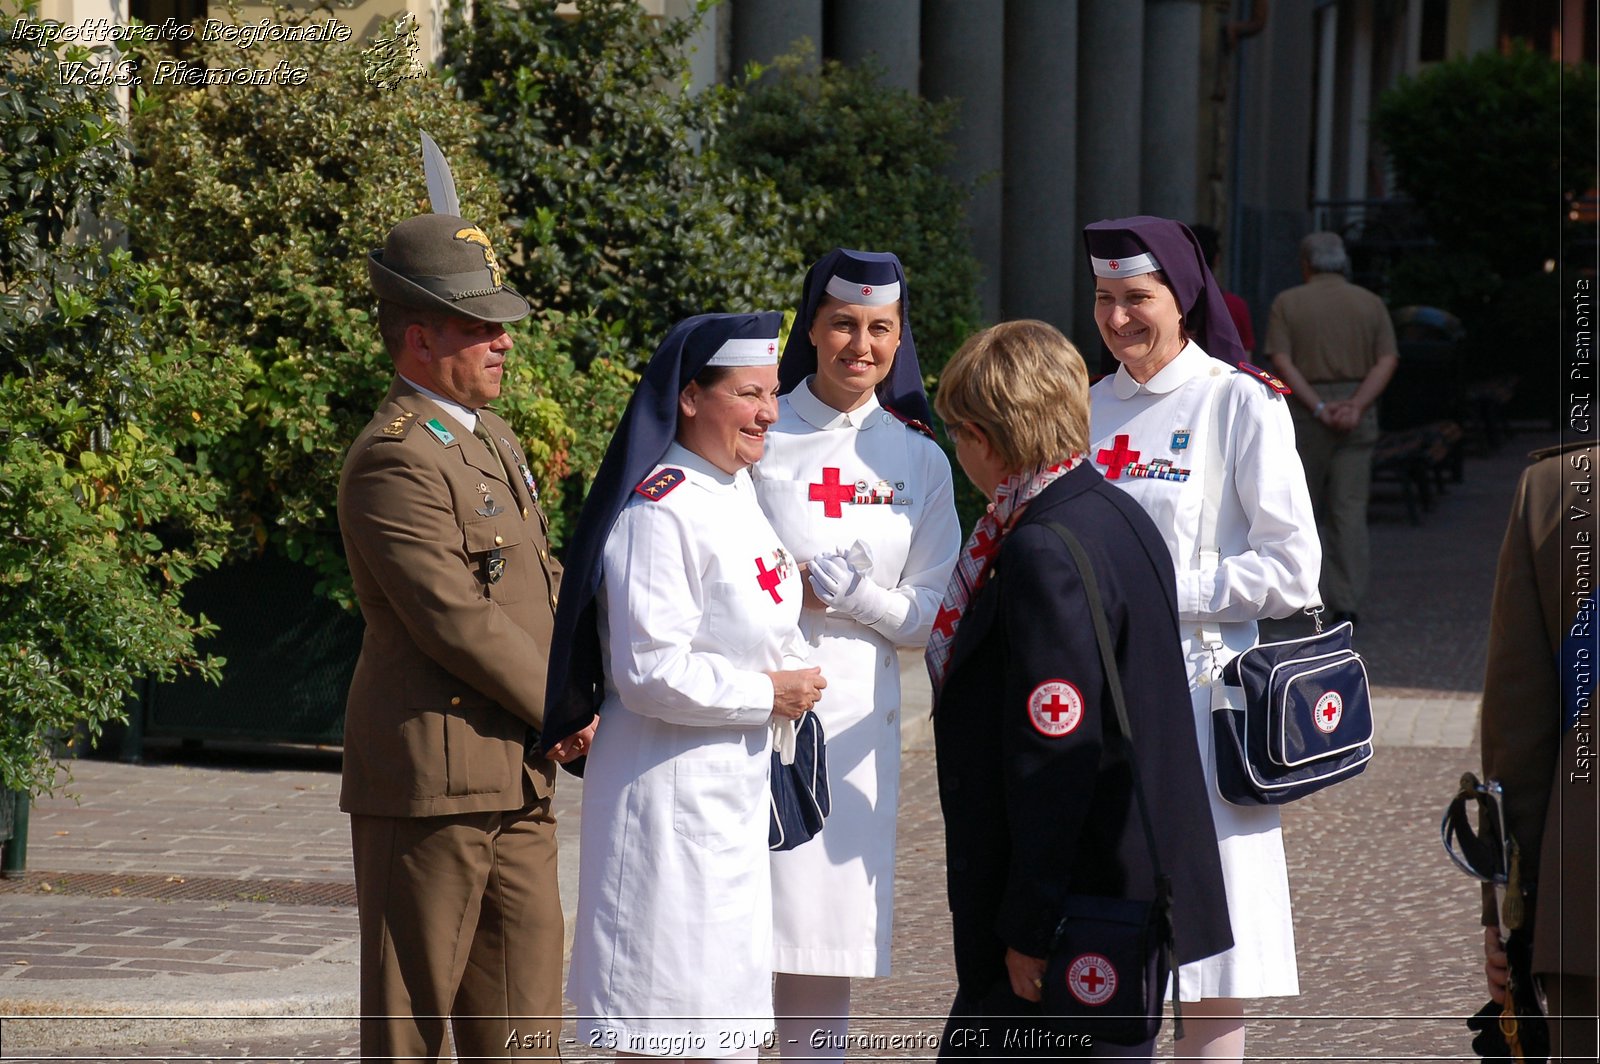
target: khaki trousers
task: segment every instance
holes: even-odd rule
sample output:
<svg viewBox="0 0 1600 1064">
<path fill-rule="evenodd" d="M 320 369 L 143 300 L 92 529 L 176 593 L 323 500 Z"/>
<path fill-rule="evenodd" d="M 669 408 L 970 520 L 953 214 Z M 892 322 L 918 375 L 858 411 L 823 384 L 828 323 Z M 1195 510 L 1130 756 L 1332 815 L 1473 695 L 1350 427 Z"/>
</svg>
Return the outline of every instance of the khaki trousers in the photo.
<svg viewBox="0 0 1600 1064">
<path fill-rule="evenodd" d="M 1550 1020 L 1551 1047 L 1552 1061 L 1564 1057 L 1569 1060 L 1597 1060 L 1597 1029 L 1600 1025 L 1597 1015 L 1597 1004 L 1600 1000 L 1596 979 L 1574 975 L 1546 974 L 1539 977 L 1540 984 L 1545 993 L 1549 1016 L 1563 1018 Z"/>
<path fill-rule="evenodd" d="M 445 1023 L 448 1018 L 460 1060 L 557 1058 L 561 1016 L 561 974 L 564 934 L 556 871 L 557 849 L 549 798 L 535 799 L 531 785 L 525 783 L 526 804 L 520 810 L 415 818 L 351 816 L 360 934 L 361 1058 L 435 1062 L 445 1050 Z"/>
<path fill-rule="evenodd" d="M 1358 612 L 1366 594 L 1370 570 L 1370 551 L 1367 524 L 1373 450 L 1379 434 L 1376 407 L 1368 408 L 1357 427 L 1348 433 L 1336 433 L 1318 422 L 1302 404 L 1291 400 L 1297 450 L 1303 464 L 1323 552 L 1320 588 L 1324 604 L 1331 611 Z M 1316 384 L 1316 392 L 1325 402 L 1350 398 L 1360 385 L 1357 381 Z"/>
</svg>

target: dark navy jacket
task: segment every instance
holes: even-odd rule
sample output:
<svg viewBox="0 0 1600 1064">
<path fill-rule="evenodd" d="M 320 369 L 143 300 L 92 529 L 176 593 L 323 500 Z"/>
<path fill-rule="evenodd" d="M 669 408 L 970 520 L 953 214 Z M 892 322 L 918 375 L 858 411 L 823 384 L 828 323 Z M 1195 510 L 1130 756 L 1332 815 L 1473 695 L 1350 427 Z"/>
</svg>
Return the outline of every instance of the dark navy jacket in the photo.
<svg viewBox="0 0 1600 1064">
<path fill-rule="evenodd" d="M 1030 503 L 999 549 L 992 571 L 960 623 L 934 721 L 958 982 L 963 993 L 980 995 L 1006 979 L 1005 947 L 1044 958 L 1063 900 L 1069 893 L 1145 899 L 1153 897 L 1153 874 L 1125 760 L 1102 768 L 1102 719 L 1114 716 L 1082 579 L 1067 547 L 1043 522 L 1063 524 L 1079 537 L 1098 577 L 1126 697 L 1137 758 L 1164 870 L 1173 882 L 1176 952 L 1181 963 L 1223 952 L 1232 944 L 1215 833 L 1209 809 L 1179 637 L 1174 573 L 1167 549 L 1147 513 L 1085 463 L 1054 482 Z"/>
</svg>

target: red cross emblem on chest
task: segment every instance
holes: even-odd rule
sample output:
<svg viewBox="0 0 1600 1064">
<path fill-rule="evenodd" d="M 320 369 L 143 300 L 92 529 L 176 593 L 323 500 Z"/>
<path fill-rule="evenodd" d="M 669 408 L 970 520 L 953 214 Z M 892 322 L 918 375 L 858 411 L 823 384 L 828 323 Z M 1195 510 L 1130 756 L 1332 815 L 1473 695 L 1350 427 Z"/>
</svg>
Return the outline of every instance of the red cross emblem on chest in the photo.
<svg viewBox="0 0 1600 1064">
<path fill-rule="evenodd" d="M 1126 465 L 1138 461 L 1141 452 L 1127 448 L 1131 438 L 1125 434 L 1115 436 L 1112 449 L 1102 449 L 1097 452 L 1096 462 L 1107 466 L 1106 479 L 1111 480 L 1119 479 Z"/>
<path fill-rule="evenodd" d="M 820 501 L 824 503 L 824 516 L 828 518 L 842 518 L 842 503 L 853 500 L 855 496 L 855 485 L 840 484 L 840 469 L 836 467 L 824 467 L 822 482 L 809 484 L 809 501 Z"/>
<path fill-rule="evenodd" d="M 778 586 L 781 580 L 780 572 L 776 569 L 768 570 L 762 558 L 758 557 L 754 560 L 758 568 L 758 584 L 761 589 L 768 592 L 775 603 L 781 603 L 782 599 L 778 591 Z"/>
</svg>

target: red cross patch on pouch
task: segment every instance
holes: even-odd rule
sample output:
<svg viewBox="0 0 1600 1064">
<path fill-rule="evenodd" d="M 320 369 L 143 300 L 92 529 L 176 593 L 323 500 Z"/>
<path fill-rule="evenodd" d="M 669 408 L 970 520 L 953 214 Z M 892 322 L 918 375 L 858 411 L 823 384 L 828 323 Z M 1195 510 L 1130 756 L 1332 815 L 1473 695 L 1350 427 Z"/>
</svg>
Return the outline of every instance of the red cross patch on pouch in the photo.
<svg viewBox="0 0 1600 1064">
<path fill-rule="evenodd" d="M 1101 954 L 1087 953 L 1076 958 L 1068 967 L 1066 978 L 1068 988 L 1075 998 L 1086 1005 L 1095 1006 L 1105 1004 L 1115 993 L 1118 980 L 1117 973 L 1109 960 Z"/>
<path fill-rule="evenodd" d="M 1048 738 L 1059 738 L 1071 734 L 1078 726 L 1083 718 L 1084 706 L 1081 694 L 1074 684 L 1066 681 L 1053 679 L 1039 684 L 1029 696 L 1028 709 L 1032 725 L 1041 734 Z"/>
<path fill-rule="evenodd" d="M 1331 690 L 1324 693 L 1316 702 L 1313 717 L 1314 725 L 1323 733 L 1330 734 L 1336 730 L 1342 717 L 1343 704 L 1341 695 L 1336 691 Z"/>
</svg>

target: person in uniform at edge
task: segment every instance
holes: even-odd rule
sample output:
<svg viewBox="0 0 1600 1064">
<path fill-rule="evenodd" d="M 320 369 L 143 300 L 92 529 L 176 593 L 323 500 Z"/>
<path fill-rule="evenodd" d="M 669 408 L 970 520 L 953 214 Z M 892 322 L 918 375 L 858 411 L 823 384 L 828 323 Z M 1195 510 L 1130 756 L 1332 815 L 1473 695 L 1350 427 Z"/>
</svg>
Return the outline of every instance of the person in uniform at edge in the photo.
<svg viewBox="0 0 1600 1064">
<path fill-rule="evenodd" d="M 450 1017 L 458 1054 L 494 1058 L 557 1055 L 563 927 L 557 885 L 555 823 L 550 809 L 555 767 L 533 744 L 544 717 L 544 673 L 560 574 L 547 549 L 545 523 L 525 454 L 508 425 L 485 406 L 497 396 L 512 342 L 503 325 L 530 313 L 526 301 L 505 283 L 488 239 L 477 226 L 451 215 L 429 214 L 399 223 L 368 260 L 380 331 L 397 370 L 390 392 L 346 455 L 338 492 L 338 518 L 366 629 L 346 705 L 341 808 L 350 814 L 360 932 L 361 1050 L 364 1058 L 436 1060 L 445 1047 L 445 1017 Z"/>
<path fill-rule="evenodd" d="M 783 1054 L 842 1059 L 847 1032 L 851 977 L 889 976 L 900 746 L 900 673 L 897 646 L 924 646 L 961 542 L 949 463 L 933 438 L 909 321 L 903 270 L 896 256 L 835 249 L 811 268 L 779 370 L 779 417 L 767 436 L 766 454 L 751 470 L 762 507 L 790 553 L 808 569 L 810 589 L 800 617 L 812 664 L 822 666 L 832 687 L 815 708 L 826 736 L 833 810 L 821 834 L 796 849 L 772 853 L 774 917 L 774 1002 Z"/>
<path fill-rule="evenodd" d="M 1094 565 L 1113 639 L 1159 859 L 1174 886 L 1173 921 L 1179 961 L 1192 961 L 1229 948 L 1232 938 L 1200 759 L 1188 730 L 1170 726 L 1188 688 L 1180 653 L 1173 567 L 1160 535 L 1145 512 L 1083 460 L 1088 434 L 1087 371 L 1076 349 L 1053 327 L 1034 320 L 997 324 L 969 340 L 944 371 L 936 401 L 963 470 L 992 503 L 969 537 L 950 582 L 926 656 L 935 695 L 934 726 L 958 987 L 941 1047 L 941 1057 L 994 1055 L 1051 1058 L 1065 1055 L 1149 1058 L 1152 1046 L 1061 1045 L 1061 1024 L 1036 1021 L 1048 949 L 1067 894 L 1152 899 L 1156 891 L 1148 846 L 1125 765 L 1102 771 L 1105 718 L 1114 714 L 1082 577 L 1068 548 L 1046 523 L 1065 525 L 1079 538 Z"/>
<path fill-rule="evenodd" d="M 578 909 L 568 986 L 582 1046 L 647 1056 L 751 1059 L 773 1039 L 768 775 L 774 736 L 793 741 L 793 720 L 815 704 L 824 685 L 820 669 L 806 666 L 798 622 L 803 591 L 799 567 L 761 511 L 746 467 L 763 456 L 766 434 L 776 419 L 779 313 L 697 315 L 674 326 L 652 358 L 623 416 L 580 516 L 568 559 L 569 584 L 558 613 L 549 677 L 547 742 L 602 720 L 584 770 Z"/>
<path fill-rule="evenodd" d="M 1207 788 L 1218 839 L 1236 945 L 1232 950 L 1180 968 L 1186 1037 L 1176 1045 L 1179 1058 L 1242 1060 L 1245 1035 L 1244 999 L 1297 995 L 1298 981 L 1286 865 L 1277 807 L 1232 805 L 1219 797 L 1211 748 L 1211 710 L 1240 693 L 1215 681 L 1224 663 L 1256 641 L 1258 619 L 1283 617 L 1316 602 L 1321 551 L 1280 381 L 1240 360 L 1239 343 L 1220 292 L 1191 233 L 1176 221 L 1145 216 L 1092 223 L 1083 231 L 1095 280 L 1095 316 L 1102 338 L 1120 366 L 1091 389 L 1090 461 L 1149 514 L 1164 538 L 1175 569 L 1182 648 L 1192 693 L 1193 723 L 1207 773 Z"/>
<path fill-rule="evenodd" d="M 1307 235 L 1300 244 L 1300 266 L 1305 283 L 1280 293 L 1272 304 L 1263 348 L 1272 366 L 1293 391 L 1291 411 L 1299 451 L 1325 552 L 1321 591 L 1335 622 L 1357 621 L 1370 578 L 1370 548 L 1367 523 L 1373 452 L 1380 433 L 1376 403 L 1398 368 L 1398 351 L 1391 315 L 1379 296 L 1344 279 L 1348 260 L 1341 236 L 1323 231 Z"/>
<path fill-rule="evenodd" d="M 1548 1003 L 1552 1059 L 1595 1060 L 1597 1043 L 1597 961 L 1600 957 L 1596 920 L 1600 905 L 1596 847 L 1600 834 L 1600 796 L 1593 773 L 1594 726 L 1593 683 L 1597 645 L 1594 586 L 1584 573 L 1596 528 L 1591 487 L 1600 463 L 1600 447 L 1575 445 L 1536 452 L 1519 485 L 1499 557 L 1491 616 L 1480 728 L 1484 777 L 1503 783 L 1505 826 L 1520 848 L 1522 878 L 1537 884 L 1528 915 L 1532 925 L 1532 972 Z M 1485 955 L 1490 997 L 1504 1005 L 1508 958 L 1500 940 L 1494 887 L 1484 885 L 1482 916 Z"/>
</svg>

